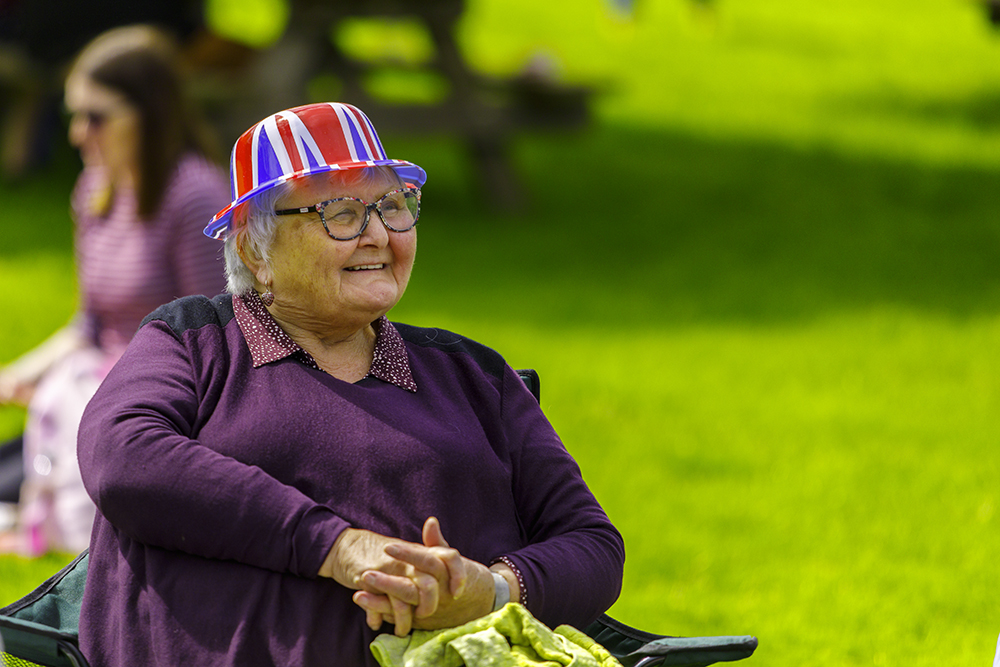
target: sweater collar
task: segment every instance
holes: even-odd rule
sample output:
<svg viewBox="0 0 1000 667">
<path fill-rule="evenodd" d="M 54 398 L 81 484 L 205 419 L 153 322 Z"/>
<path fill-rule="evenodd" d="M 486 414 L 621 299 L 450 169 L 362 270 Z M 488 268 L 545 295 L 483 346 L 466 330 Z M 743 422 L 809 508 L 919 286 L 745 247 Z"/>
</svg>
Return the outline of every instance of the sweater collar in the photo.
<svg viewBox="0 0 1000 667">
<path fill-rule="evenodd" d="M 280 326 L 267 310 L 256 291 L 251 290 L 233 298 L 234 314 L 250 350 L 252 363 L 254 368 L 291 356 L 313 369 L 321 370 L 313 357 L 293 340 Z M 402 335 L 383 315 L 372 323 L 376 338 L 372 365 L 366 377 L 374 377 L 412 392 L 417 392 L 417 386 L 413 378 Z"/>
</svg>

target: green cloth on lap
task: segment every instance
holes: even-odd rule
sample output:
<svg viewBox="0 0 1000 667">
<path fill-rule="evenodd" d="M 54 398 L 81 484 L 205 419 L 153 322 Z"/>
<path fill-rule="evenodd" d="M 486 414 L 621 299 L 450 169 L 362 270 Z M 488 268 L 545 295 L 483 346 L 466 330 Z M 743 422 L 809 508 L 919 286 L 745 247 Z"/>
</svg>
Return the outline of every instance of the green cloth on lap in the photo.
<svg viewBox="0 0 1000 667">
<path fill-rule="evenodd" d="M 545 667 L 621 667 L 620 663 L 599 644 L 584 633 L 568 625 L 560 625 L 553 631 L 536 619 L 521 604 L 509 603 L 502 609 L 458 627 L 432 631 L 416 630 L 405 638 L 381 633 L 371 645 L 372 652 L 381 667 Z"/>
</svg>

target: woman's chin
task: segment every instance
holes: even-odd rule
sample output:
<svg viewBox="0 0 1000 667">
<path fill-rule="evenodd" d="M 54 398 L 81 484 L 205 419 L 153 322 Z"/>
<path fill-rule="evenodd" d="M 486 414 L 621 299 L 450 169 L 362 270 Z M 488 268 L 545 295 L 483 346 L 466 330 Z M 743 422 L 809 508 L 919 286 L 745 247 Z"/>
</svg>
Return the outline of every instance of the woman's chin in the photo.
<svg viewBox="0 0 1000 667">
<path fill-rule="evenodd" d="M 393 287 L 393 289 L 371 290 L 352 299 L 356 311 L 376 314 L 375 319 L 391 309 L 398 302 L 400 294 L 398 290 Z"/>
</svg>

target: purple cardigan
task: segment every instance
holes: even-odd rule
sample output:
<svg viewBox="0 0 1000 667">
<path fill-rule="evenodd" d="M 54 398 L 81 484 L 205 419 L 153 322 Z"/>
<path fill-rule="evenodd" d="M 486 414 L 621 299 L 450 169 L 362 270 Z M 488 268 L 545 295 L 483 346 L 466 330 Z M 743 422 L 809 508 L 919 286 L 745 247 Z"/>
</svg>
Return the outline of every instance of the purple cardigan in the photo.
<svg viewBox="0 0 1000 667">
<path fill-rule="evenodd" d="M 623 540 L 587 487 L 576 464 L 515 372 L 493 350 L 447 331 L 398 325 L 418 389 L 415 394 L 371 377 L 350 385 L 288 357 L 254 369 L 229 296 L 187 297 L 162 307 L 149 316 L 86 410 L 81 426 L 78 453 L 85 486 L 98 507 L 80 625 L 81 646 L 93 665 L 376 665 L 367 645 L 375 638 L 347 588 L 315 575 L 340 532 L 350 525 L 418 542 L 425 518 L 437 515 L 450 544 L 469 558 L 485 563 L 506 555 L 523 574 L 530 610 L 544 623 L 585 626 L 613 603 L 620 591 L 624 557 Z"/>
</svg>

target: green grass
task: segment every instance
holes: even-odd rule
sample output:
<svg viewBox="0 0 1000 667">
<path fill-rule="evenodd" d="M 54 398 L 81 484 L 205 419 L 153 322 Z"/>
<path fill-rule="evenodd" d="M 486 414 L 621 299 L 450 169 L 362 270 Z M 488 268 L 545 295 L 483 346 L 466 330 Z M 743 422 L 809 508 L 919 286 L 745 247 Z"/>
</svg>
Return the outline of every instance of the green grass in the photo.
<svg viewBox="0 0 1000 667">
<path fill-rule="evenodd" d="M 1000 456 L 1000 304 L 998 196 L 1000 177 L 1000 43 L 972 2 L 795 3 L 776 0 L 714 3 L 714 14 L 697 13 L 687 2 L 641 2 L 635 23 L 612 21 L 602 3 L 476 2 L 461 27 L 465 48 L 484 71 L 511 72 L 539 47 L 556 56 L 568 80 L 602 82 L 594 127 L 579 135 L 521 137 L 512 149 L 533 203 L 523 215 L 492 213 L 469 184 L 463 150 L 453 139 L 382 136 L 391 154 L 414 159 L 429 171 L 416 271 L 394 319 L 455 329 L 500 349 L 514 366 L 533 366 L 541 371 L 543 406 L 627 541 L 624 594 L 611 613 L 629 623 L 673 635 L 756 634 L 762 644 L 749 665 L 898 665 L 989 664 L 1000 629 L 996 609 Z M 0 277 L 6 291 L 0 360 L 13 357 L 70 317 L 75 300 L 65 208 L 73 165 L 66 163 L 46 178 L 0 189 Z M 15 598 L 56 568 L 58 559 L 35 562 L 0 557 L 0 604 Z M 20 412 L 0 411 L 0 436 L 17 431 Z"/>
</svg>

